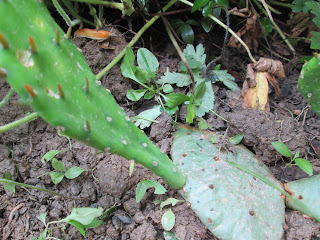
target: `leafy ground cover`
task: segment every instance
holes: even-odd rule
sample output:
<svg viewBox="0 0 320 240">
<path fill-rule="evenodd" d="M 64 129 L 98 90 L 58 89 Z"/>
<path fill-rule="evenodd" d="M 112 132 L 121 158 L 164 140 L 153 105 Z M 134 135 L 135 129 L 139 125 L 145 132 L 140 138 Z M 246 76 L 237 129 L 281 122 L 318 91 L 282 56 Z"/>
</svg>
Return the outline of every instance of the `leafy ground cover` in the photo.
<svg viewBox="0 0 320 240">
<path fill-rule="evenodd" d="M 154 201 L 162 202 L 171 197 L 182 200 L 181 196 L 172 189 L 161 195 L 155 194 L 151 188 L 141 200 L 137 203 L 135 190 L 137 183 L 146 178 L 154 180 L 164 184 L 161 179 L 139 166 L 134 167 L 133 176 L 129 175 L 130 163 L 120 157 L 106 153 L 100 153 L 78 142 L 70 141 L 65 137 L 57 135 L 54 129 L 39 119 L 1 135 L 1 173 L 10 172 L 11 178 L 26 183 L 54 190 L 64 195 L 71 195 L 86 199 L 81 202 L 76 202 L 33 190 L 27 190 L 17 187 L 14 193 L 1 190 L 1 233 L 4 239 L 27 239 L 38 238 L 48 222 L 64 219 L 74 213 L 72 209 L 83 207 L 110 209 L 116 204 L 119 210 L 125 212 L 131 217 L 129 221 L 119 213 L 113 215 L 101 226 L 86 230 L 86 239 L 163 239 L 163 226 L 161 222 L 163 214 L 169 212 L 169 208 L 156 205 Z M 225 82 L 214 84 L 210 96 L 214 96 L 214 112 L 206 111 L 197 114 L 198 103 L 194 101 L 194 126 L 206 128 L 225 134 L 228 126 L 228 136 L 243 135 L 243 143 L 248 147 L 266 163 L 278 179 L 285 183 L 308 176 L 296 166 L 286 167 L 290 159 L 283 158 L 274 148 L 271 143 L 277 141 L 284 142 L 292 152 L 298 152 L 312 163 L 314 173 L 319 173 L 319 161 L 317 142 L 319 138 L 319 115 L 306 107 L 308 99 L 304 100 L 297 89 L 297 81 L 302 65 L 298 57 L 311 54 L 302 40 L 296 47 L 297 57 L 292 56 L 289 49 L 280 38 L 270 36 L 269 43 L 276 52 L 290 61 L 283 60 L 286 77 L 280 83 L 282 96 L 279 100 L 270 95 L 270 111 L 264 112 L 249 108 L 243 110 L 239 91 L 230 91 L 225 86 Z M 176 92 L 188 96 L 190 81 L 188 85 L 180 86 L 174 82 L 175 77 L 163 79 L 171 73 L 185 74 L 186 70 L 181 70 L 180 59 L 168 39 L 160 33 L 164 31 L 160 23 L 144 35 L 145 46 L 141 40 L 138 47 L 148 47 L 159 63 L 156 79 L 167 96 L 172 93 L 169 87 L 163 88 L 169 82 Z M 138 83 L 123 77 L 120 62 L 101 79 L 103 86 L 109 89 L 131 118 L 151 109 L 159 103 L 156 98 L 146 98 L 147 91 Z M 174 131 L 175 122 L 187 122 L 190 118 L 190 103 L 180 106 L 175 111 L 161 112 L 151 120 L 149 115 L 141 120 L 150 123 L 145 129 L 151 139 L 165 152 L 169 154 Z M 130 35 L 111 27 L 111 31 L 117 34 L 110 42 L 111 50 L 102 49 L 95 40 L 73 39 L 77 46 L 81 48 L 94 73 L 98 73 L 107 64 L 125 47 Z M 198 218 L 189 208 L 187 202 L 181 202 L 171 207 L 176 221 L 172 230 L 178 239 L 214 239 L 213 235 L 207 231 Z M 204 66 L 222 52 L 211 43 L 223 45 L 225 32 L 217 27 L 216 31 L 207 33 L 200 26 L 196 28 L 191 21 L 184 21 L 194 28 L 194 47 L 202 44 L 207 60 L 202 62 L 195 72 L 195 76 L 202 76 Z M 319 235 L 319 224 L 297 212 L 287 210 L 287 219 L 285 227 L 285 239 L 316 239 Z M 245 78 L 246 66 L 250 61 L 244 52 L 237 48 L 227 47 L 224 56 L 220 61 L 221 69 L 231 74 L 240 89 Z M 20 118 L 27 110 L 16 104 L 18 98 L 16 94 L 1 110 L 1 125 Z M 75 178 L 61 180 L 59 184 L 54 184 L 48 173 L 57 170 L 61 172 L 76 166 L 89 170 L 93 169 L 93 173 L 86 171 Z M 84 238 L 80 231 L 70 225 L 52 229 L 52 236 L 63 239 L 79 239 Z M 271 57 L 271 53 L 265 49 L 255 46 L 258 42 L 257 36 L 246 34 L 243 39 L 254 42 L 252 48 L 256 47 L 255 57 L 264 56 Z M 55 164 L 44 163 L 40 160 L 50 150 L 65 150 L 56 156 Z M 0 97 L 4 98 L 9 89 L 5 82 L 1 81 Z M 140 99 L 129 99 L 128 92 L 137 97 L 136 93 L 143 93 Z M 199 90 L 207 81 L 201 83 L 201 79 L 197 81 Z M 191 47 L 181 44 L 181 48 L 187 50 Z M 120 16 L 109 21 L 122 21 Z M 231 18 L 231 26 L 239 21 Z M 176 87 L 186 87 L 185 92 Z M 138 62 L 136 66 L 144 66 Z M 204 93 L 198 95 L 202 99 Z M 166 104 L 173 108 L 177 106 Z M 287 29 L 289 25 L 282 25 Z M 228 120 L 228 124 L 223 119 Z"/>
</svg>

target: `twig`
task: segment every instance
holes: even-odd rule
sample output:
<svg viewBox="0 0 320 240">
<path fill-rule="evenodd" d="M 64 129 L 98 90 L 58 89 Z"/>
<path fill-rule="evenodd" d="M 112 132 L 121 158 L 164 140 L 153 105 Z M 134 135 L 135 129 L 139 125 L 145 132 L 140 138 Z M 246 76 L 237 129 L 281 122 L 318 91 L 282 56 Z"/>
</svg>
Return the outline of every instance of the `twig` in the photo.
<svg viewBox="0 0 320 240">
<path fill-rule="evenodd" d="M 23 206 L 26 204 L 22 203 L 18 205 L 12 209 L 8 218 L 8 225 L 10 225 L 13 219 L 14 213 L 16 211 L 23 207 Z"/>
</svg>

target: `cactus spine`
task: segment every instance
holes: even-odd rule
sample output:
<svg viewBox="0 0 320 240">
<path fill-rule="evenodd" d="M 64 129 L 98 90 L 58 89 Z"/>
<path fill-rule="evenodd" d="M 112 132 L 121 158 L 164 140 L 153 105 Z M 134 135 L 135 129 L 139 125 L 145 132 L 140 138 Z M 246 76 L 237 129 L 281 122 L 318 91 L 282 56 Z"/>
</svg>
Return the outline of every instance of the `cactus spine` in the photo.
<svg viewBox="0 0 320 240">
<path fill-rule="evenodd" d="M 82 55 L 54 21 L 43 3 L 37 0 L 0 0 L 0 15 L 5 17 L 0 17 L 0 63 L 1 75 L 5 76 L 10 85 L 14 88 L 23 100 L 37 111 L 41 117 L 64 134 L 95 148 L 120 155 L 143 165 L 164 179 L 167 184 L 173 188 L 179 189 L 184 185 L 185 179 L 183 175 L 167 156 L 163 153 L 148 139 L 146 135 L 133 124 L 116 102 L 109 91 L 103 88 L 90 69 Z"/>
</svg>

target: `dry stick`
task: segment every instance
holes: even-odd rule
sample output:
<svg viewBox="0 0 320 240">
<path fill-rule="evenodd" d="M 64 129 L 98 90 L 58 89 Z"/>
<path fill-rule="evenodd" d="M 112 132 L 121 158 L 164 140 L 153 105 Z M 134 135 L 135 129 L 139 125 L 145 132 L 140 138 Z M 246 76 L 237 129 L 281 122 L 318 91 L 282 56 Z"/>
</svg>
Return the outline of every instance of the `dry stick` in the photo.
<svg viewBox="0 0 320 240">
<path fill-rule="evenodd" d="M 222 27 L 227 30 L 228 29 L 229 33 L 232 35 L 240 42 L 247 52 L 249 57 L 253 63 L 256 63 L 256 61 L 253 57 L 248 47 L 243 41 L 233 30 L 229 28 L 229 30 L 225 24 L 215 17 L 213 15 L 209 14 L 208 17 L 210 18 Z M 187 0 L 179 0 L 179 1 L 192 7 L 193 7 L 193 4 Z"/>
<path fill-rule="evenodd" d="M 26 204 L 22 203 L 18 205 L 12 209 L 8 218 L 8 225 L 11 224 L 11 223 L 13 219 L 14 212 L 18 210 L 24 206 Z"/>
<path fill-rule="evenodd" d="M 170 39 L 172 42 L 181 59 L 185 65 L 188 72 L 192 81 L 191 94 L 193 95 L 194 93 L 195 81 L 193 73 L 185 57 L 172 33 L 172 32 L 169 26 L 170 24 L 166 18 L 162 16 L 162 19 L 164 23 L 165 27 Z"/>
<path fill-rule="evenodd" d="M 125 55 L 127 46 L 128 47 L 132 47 L 138 40 L 147 29 L 161 16 L 155 16 L 149 20 L 137 33 L 124 49 L 108 64 L 105 68 L 96 75 L 97 80 L 99 79 L 120 61 L 123 56 Z M 161 10 L 164 12 L 170 8 L 177 0 L 172 0 Z"/>
</svg>

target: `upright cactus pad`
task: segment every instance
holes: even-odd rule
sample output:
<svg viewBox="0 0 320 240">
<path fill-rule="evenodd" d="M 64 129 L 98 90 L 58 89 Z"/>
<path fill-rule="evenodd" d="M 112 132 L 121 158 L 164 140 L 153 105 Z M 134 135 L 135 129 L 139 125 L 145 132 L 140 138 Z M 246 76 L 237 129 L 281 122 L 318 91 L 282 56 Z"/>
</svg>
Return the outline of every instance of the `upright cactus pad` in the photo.
<svg viewBox="0 0 320 240">
<path fill-rule="evenodd" d="M 282 189 L 281 185 L 272 175 L 268 168 L 248 150 L 243 147 L 235 146 L 233 153 L 216 144 L 212 143 L 212 137 L 218 138 L 215 134 L 182 127 L 176 132 L 172 150 L 172 159 L 186 176 L 187 181 L 184 187 L 179 191 L 191 207 L 201 220 L 212 233 L 220 239 L 254 240 L 263 239 L 277 240 L 282 238 L 285 209 L 284 200 L 280 197 L 281 193 L 271 187 L 260 180 L 228 163 L 229 160 L 241 165 L 267 179 Z"/>
<path fill-rule="evenodd" d="M 299 91 L 300 91 L 303 96 L 308 102 L 311 106 L 311 107 L 315 112 L 320 113 L 320 55 L 318 54 L 317 53 L 315 57 L 314 57 L 305 64 L 302 69 L 300 75 L 298 82 Z"/>
<path fill-rule="evenodd" d="M 158 149 L 130 120 L 116 102 L 108 90 L 104 88 L 91 71 L 82 54 L 65 35 L 58 25 L 54 22 L 42 1 L 36 0 L 0 0 L 0 72 L 26 103 L 30 105 L 44 119 L 64 134 L 98 149 L 108 151 L 136 161 L 163 178 L 172 188 L 181 188 L 185 181 L 184 177 L 167 156 Z"/>
</svg>

